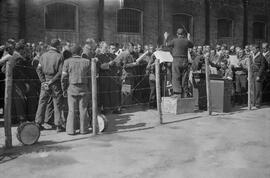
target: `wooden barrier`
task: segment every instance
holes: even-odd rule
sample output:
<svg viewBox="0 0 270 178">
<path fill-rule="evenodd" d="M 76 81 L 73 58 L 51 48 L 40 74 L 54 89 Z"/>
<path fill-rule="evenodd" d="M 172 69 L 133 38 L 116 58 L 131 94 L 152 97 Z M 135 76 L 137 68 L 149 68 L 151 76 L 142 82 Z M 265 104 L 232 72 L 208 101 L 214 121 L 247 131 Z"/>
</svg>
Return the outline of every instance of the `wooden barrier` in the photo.
<svg viewBox="0 0 270 178">
<path fill-rule="evenodd" d="M 158 111 L 160 122 L 161 125 L 163 122 L 162 114 L 161 105 L 161 94 L 160 79 L 160 63 L 159 59 L 156 59 L 155 62 L 155 67 L 156 83 L 156 92 L 157 108 Z"/>
<path fill-rule="evenodd" d="M 92 58 L 91 63 L 91 74 L 92 90 L 92 121 L 93 135 L 96 135 L 97 133 L 97 118 L 98 112 L 97 95 L 97 67 L 96 69 L 97 60 L 96 58 Z"/>
<path fill-rule="evenodd" d="M 12 96 L 12 89 L 13 71 L 13 67 L 10 61 L 9 60 L 6 64 L 6 73 L 5 90 L 5 102 L 4 119 L 5 137 L 5 147 L 7 148 L 11 148 L 12 146 L 12 138 L 11 121 L 11 114 Z"/>
</svg>

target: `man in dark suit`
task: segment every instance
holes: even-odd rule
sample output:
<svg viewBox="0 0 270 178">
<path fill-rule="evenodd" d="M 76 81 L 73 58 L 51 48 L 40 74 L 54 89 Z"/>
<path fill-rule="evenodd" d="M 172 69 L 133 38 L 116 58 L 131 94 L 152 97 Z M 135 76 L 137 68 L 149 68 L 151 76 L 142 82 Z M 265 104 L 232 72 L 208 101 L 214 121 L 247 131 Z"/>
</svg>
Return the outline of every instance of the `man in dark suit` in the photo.
<svg viewBox="0 0 270 178">
<path fill-rule="evenodd" d="M 41 88 L 38 108 L 36 113 L 36 117 L 35 119 L 36 123 L 40 125 L 44 122 L 44 118 L 48 101 L 51 96 L 53 98 L 54 108 L 54 122 L 57 128 L 57 132 L 60 132 L 64 130 L 62 126 L 63 122 L 61 117 L 62 101 L 62 93 L 61 84 L 60 80 L 61 76 L 63 62 L 63 58 L 60 52 L 59 51 L 60 45 L 60 41 L 54 38 L 51 42 L 51 46 L 49 50 L 40 57 L 39 62 L 39 63 L 36 70 L 38 75 L 41 82 Z"/>
<path fill-rule="evenodd" d="M 185 38 L 185 34 L 184 29 L 180 28 L 177 31 L 177 38 L 174 39 L 168 42 L 167 41 L 168 37 L 168 33 L 166 31 L 164 35 L 165 39 L 165 41 L 167 46 L 172 47 L 172 54 L 173 58 L 172 69 L 172 81 L 173 91 L 175 96 L 181 95 L 185 97 L 188 91 L 188 48 L 193 48 L 193 44 L 190 40 L 190 34 L 187 34 L 187 38 Z"/>
<path fill-rule="evenodd" d="M 256 45 L 253 45 L 252 50 L 253 54 L 251 62 L 252 78 L 252 83 L 254 86 L 254 104 L 256 108 L 260 108 L 261 104 L 262 96 L 262 85 L 265 75 L 266 64 L 266 60 L 265 58 L 260 51 L 260 48 L 258 44 L 254 44 Z"/>
<path fill-rule="evenodd" d="M 263 91 L 267 91 L 263 93 L 263 100 L 267 102 L 269 102 L 270 100 L 270 93 L 269 95 L 270 87 L 270 54 L 269 43 L 266 43 L 266 42 L 262 44 L 262 53 L 265 58 L 267 63 L 266 64 L 266 70 L 265 79 L 263 85 Z"/>
</svg>

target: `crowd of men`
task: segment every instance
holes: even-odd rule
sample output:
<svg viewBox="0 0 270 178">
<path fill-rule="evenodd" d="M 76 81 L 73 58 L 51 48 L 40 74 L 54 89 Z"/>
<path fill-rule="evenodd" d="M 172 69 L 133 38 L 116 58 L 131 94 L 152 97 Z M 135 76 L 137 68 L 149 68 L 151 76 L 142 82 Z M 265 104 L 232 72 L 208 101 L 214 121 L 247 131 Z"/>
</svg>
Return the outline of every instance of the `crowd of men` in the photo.
<svg viewBox="0 0 270 178">
<path fill-rule="evenodd" d="M 171 51 L 175 61 L 161 64 L 161 82 L 163 88 L 173 88 L 173 96 L 192 97 L 192 73 L 204 72 L 204 63 L 205 59 L 209 60 L 211 74 L 227 80 L 233 80 L 232 90 L 235 103 L 247 104 L 247 82 L 248 63 L 250 59 L 252 74 L 252 83 L 254 87 L 254 106 L 260 108 L 262 100 L 262 89 L 270 84 L 270 60 L 269 43 L 264 43 L 260 46 L 256 44 L 248 45 L 243 48 L 233 46 L 229 47 L 225 44 L 218 45 L 214 48 L 207 46 L 193 46 L 189 36 L 187 40 L 184 31 L 179 28 L 177 35 L 179 40 L 168 40 L 168 34 L 164 35 L 164 44 L 160 44 L 155 50 L 152 44 L 143 46 L 139 44 L 127 43 L 121 45 L 114 43 L 109 44 L 104 41 L 98 43 L 93 39 L 87 39 L 83 45 L 62 41 L 58 39 L 52 39 L 49 45 L 42 42 L 30 44 L 22 40 L 16 41 L 10 38 L 4 46 L 0 46 L 0 64 L 4 74 L 8 60 L 13 68 L 13 90 L 12 94 L 13 104 L 12 110 L 14 122 L 35 121 L 43 129 L 52 129 L 53 124 L 58 132 L 65 131 L 70 135 L 76 134 L 76 129 L 80 129 L 80 134 L 89 134 L 91 107 L 91 60 L 96 60 L 97 64 L 98 88 L 98 104 L 101 112 L 106 113 L 110 111 L 114 113 L 120 113 L 123 107 L 137 103 L 149 103 L 149 107 L 156 108 L 155 91 L 155 51 Z M 2 73 L 1 80 L 1 99 L 4 98 L 3 84 L 4 78 Z M 183 45 L 187 46 L 182 51 L 178 49 Z M 166 91 L 162 89 L 162 95 L 168 95 Z M 79 120 L 79 127 L 76 121 Z M 136 60 L 142 56 L 141 60 Z"/>
</svg>

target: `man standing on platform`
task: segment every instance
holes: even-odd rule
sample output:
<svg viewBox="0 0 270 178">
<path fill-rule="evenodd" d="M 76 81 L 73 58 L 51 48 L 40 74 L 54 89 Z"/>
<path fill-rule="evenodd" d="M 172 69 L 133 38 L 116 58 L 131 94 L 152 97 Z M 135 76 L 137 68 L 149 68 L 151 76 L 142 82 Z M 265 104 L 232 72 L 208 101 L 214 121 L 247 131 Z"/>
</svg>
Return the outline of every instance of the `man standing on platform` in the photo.
<svg viewBox="0 0 270 178">
<path fill-rule="evenodd" d="M 60 41 L 54 38 L 51 42 L 51 46 L 48 51 L 41 56 L 36 70 L 38 75 L 41 82 L 41 88 L 38 108 L 36 114 L 35 122 L 42 127 L 41 125 L 44 121 L 45 114 L 48 101 L 51 96 L 53 98 L 54 110 L 54 122 L 58 133 L 59 132 L 64 131 L 64 130 L 63 126 L 62 128 L 63 122 L 61 118 L 62 100 L 62 92 L 61 85 L 60 81 L 63 61 L 63 57 L 59 51 L 60 47 Z"/>
<path fill-rule="evenodd" d="M 68 105 L 69 109 L 66 127 L 67 134 L 71 135 L 75 135 L 75 121 L 77 113 L 79 110 L 80 126 L 80 134 L 85 134 L 89 133 L 88 127 L 89 123 L 88 107 L 90 95 L 91 87 L 91 62 L 87 59 L 80 57 L 82 52 L 82 48 L 78 45 L 74 45 L 71 49 L 72 57 L 68 59 L 64 62 L 62 74 L 61 83 L 64 93 L 64 95 L 67 91 L 68 101 Z"/>
<path fill-rule="evenodd" d="M 168 42 L 167 42 L 169 33 L 165 32 L 164 36 L 167 47 L 168 46 L 173 48 L 172 51 L 173 60 L 172 67 L 172 84 L 173 88 L 174 96 L 178 97 L 176 96 L 182 95 L 182 97 L 186 97 L 187 96 L 188 88 L 188 51 L 189 48 L 193 48 L 193 44 L 190 40 L 190 36 L 189 32 L 186 39 L 185 37 L 185 33 L 183 28 L 179 28 L 177 31 L 177 38 L 174 39 Z"/>
</svg>

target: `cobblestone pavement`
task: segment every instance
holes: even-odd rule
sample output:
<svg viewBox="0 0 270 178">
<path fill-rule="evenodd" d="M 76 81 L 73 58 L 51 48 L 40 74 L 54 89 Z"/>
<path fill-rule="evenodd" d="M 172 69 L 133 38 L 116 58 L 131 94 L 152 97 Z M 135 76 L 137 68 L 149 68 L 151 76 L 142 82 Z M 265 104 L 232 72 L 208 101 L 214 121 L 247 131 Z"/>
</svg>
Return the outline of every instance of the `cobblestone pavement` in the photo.
<svg viewBox="0 0 270 178">
<path fill-rule="evenodd" d="M 53 131 L 43 131 L 39 143 L 33 146 L 21 146 L 15 137 L 13 139 L 14 148 L 10 150 L 0 149 L 0 166 L 1 178 L 11 177 L 66 178 L 90 178 L 189 178 L 266 178 L 270 178 L 270 108 L 265 107 L 259 110 L 247 111 L 245 108 L 229 114 L 215 114 L 209 118 L 206 112 L 178 115 L 164 114 L 165 125 L 159 125 L 157 112 L 152 110 L 141 111 L 140 109 L 129 111 L 119 116 L 115 115 L 108 116 L 110 123 L 107 133 L 98 136 L 86 135 L 67 136 L 65 133 L 57 134 Z M 0 147 L 4 144 L 3 128 L 0 128 Z M 13 128 L 14 136 L 16 128 Z"/>
</svg>

